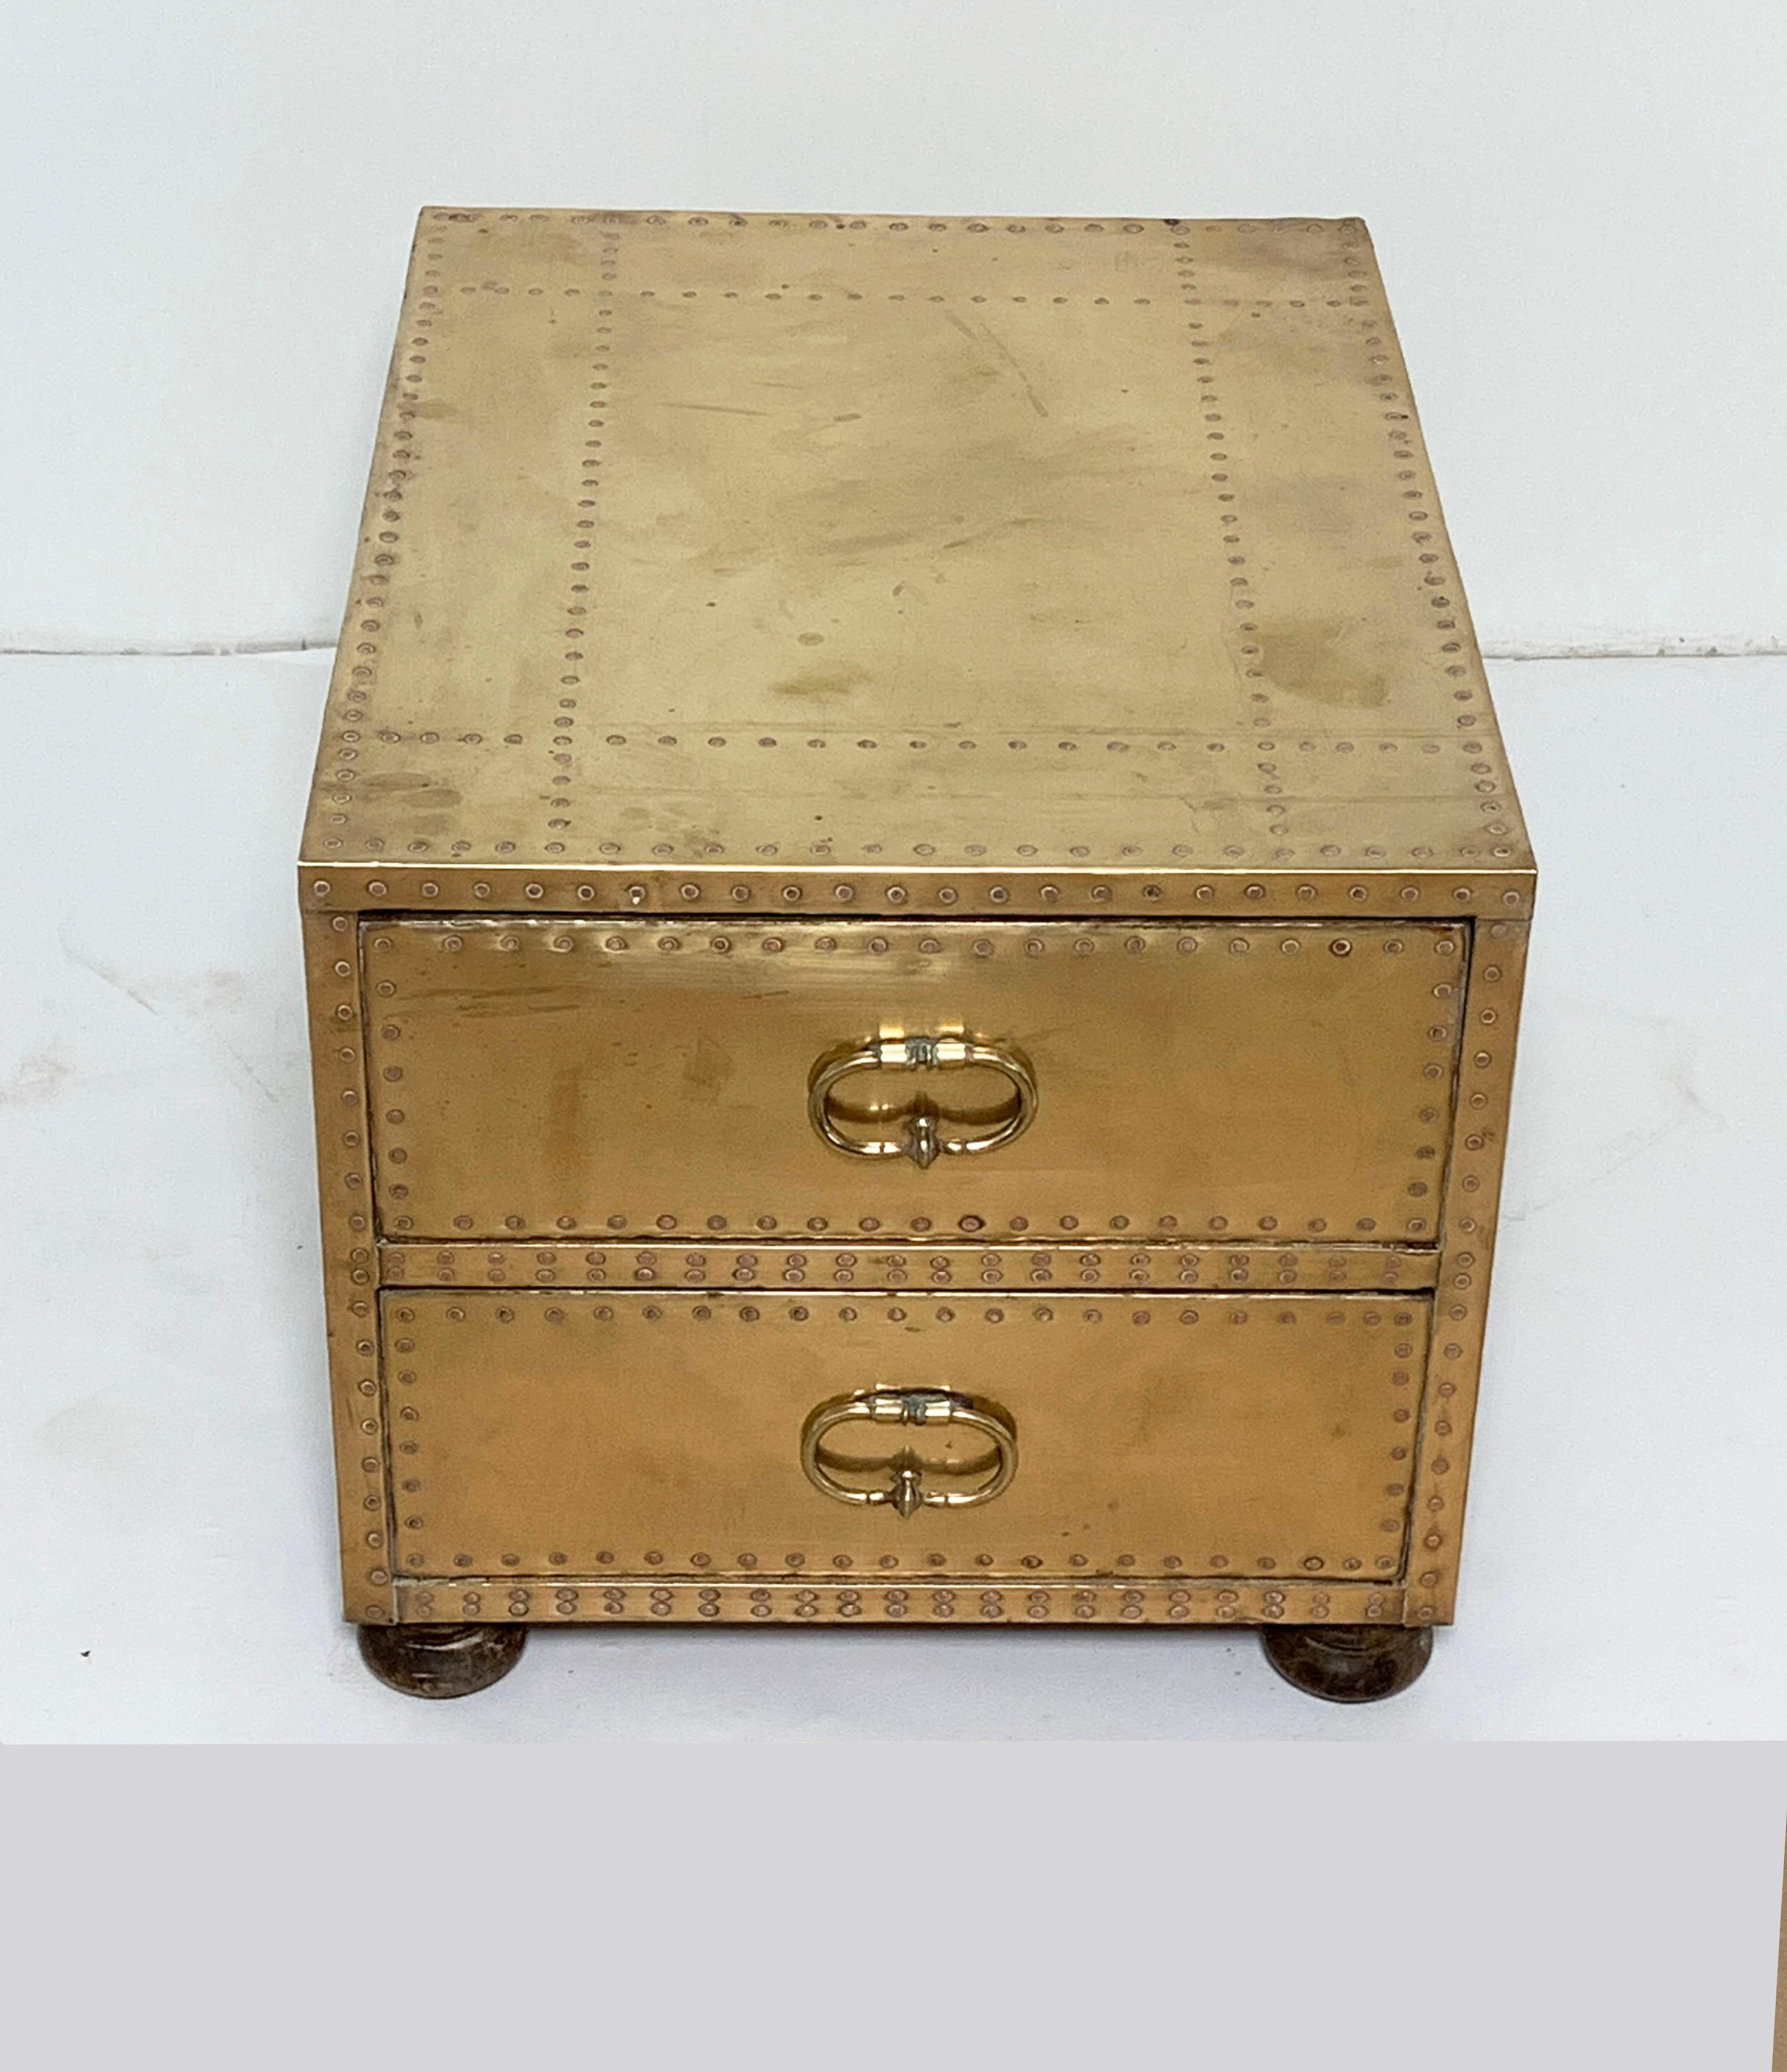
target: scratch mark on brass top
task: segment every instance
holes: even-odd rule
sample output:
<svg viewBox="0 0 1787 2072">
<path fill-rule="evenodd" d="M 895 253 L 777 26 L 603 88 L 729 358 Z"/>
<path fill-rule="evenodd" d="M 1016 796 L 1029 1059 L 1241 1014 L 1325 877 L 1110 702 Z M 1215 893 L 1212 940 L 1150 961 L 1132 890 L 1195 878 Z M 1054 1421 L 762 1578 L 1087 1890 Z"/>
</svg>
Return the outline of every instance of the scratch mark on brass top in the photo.
<svg viewBox="0 0 1787 2072">
<path fill-rule="evenodd" d="M 1025 907 L 1030 872 L 1345 874 L 1522 880 L 1531 863 L 1369 238 L 1358 220 L 1226 222 L 793 217 L 429 209 L 419 225 L 308 823 L 306 867 L 592 872 L 951 874 L 1013 880 Z"/>
</svg>

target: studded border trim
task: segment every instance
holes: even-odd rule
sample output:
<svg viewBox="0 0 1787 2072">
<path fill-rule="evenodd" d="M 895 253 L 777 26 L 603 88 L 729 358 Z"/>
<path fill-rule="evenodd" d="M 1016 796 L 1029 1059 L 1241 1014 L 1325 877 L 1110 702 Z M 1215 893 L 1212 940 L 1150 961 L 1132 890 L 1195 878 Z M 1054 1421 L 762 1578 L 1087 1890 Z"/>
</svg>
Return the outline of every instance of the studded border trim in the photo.
<svg viewBox="0 0 1787 2072">
<path fill-rule="evenodd" d="M 1446 1623 L 1454 1614 L 1470 1454 L 1489 1299 L 1493 1252 L 1514 1064 L 1518 1022 L 1529 932 L 1526 925 L 1498 922 L 1474 929 L 1469 960 L 1452 1153 L 1448 1173 L 1444 1244 L 1438 1266 L 1428 1370 L 1411 1503 L 1407 1619 L 1409 1624 Z"/>
<path fill-rule="evenodd" d="M 348 912 L 491 913 L 575 912 L 590 915 L 805 915 L 814 918 L 1144 919 L 1177 915 L 1224 918 L 1372 916 L 1433 919 L 1531 914 L 1535 878 L 1532 871 L 1370 874 L 1158 871 L 1152 873 L 960 871 L 889 875 L 841 865 L 768 871 L 691 867 L 655 871 L 442 866 L 425 869 L 301 864 L 300 897 L 306 909 Z"/>
<path fill-rule="evenodd" d="M 1047 216 L 931 216 L 922 212 L 904 216 L 799 212 L 784 215 L 762 212 L 606 210 L 456 208 L 432 208 L 423 211 L 424 223 L 495 224 L 558 220 L 581 225 L 626 225 L 791 232 L 864 231 L 975 235 L 1003 230 L 1012 232 L 1175 235 L 1189 224 L 1210 234 L 1244 234 L 1257 228 L 1298 230 L 1313 234 L 1345 232 L 1362 238 L 1366 228 L 1362 218 L 1294 217 L 1205 219 Z"/>
<path fill-rule="evenodd" d="M 948 1289 L 1158 1289 L 1411 1291 L 1432 1288 L 1439 1264 L 1435 1251 L 1353 1246 L 1329 1251 L 1313 1244 L 1231 1248 L 1214 1244 L 1128 1246 L 1117 1243 L 1070 1246 L 930 1244 L 917 1238 L 896 1248 L 818 1244 L 698 1246 L 618 1242 L 595 1248 L 381 1243 L 378 1254 L 380 1284 L 386 1286 L 741 1287 L 848 1289 L 894 1292 L 907 1286 Z"/>
<path fill-rule="evenodd" d="M 398 1588 L 398 1617 L 405 1622 L 844 1624 L 914 1624 L 956 1626 L 1197 1625 L 1404 1623 L 1404 1592 L 1398 1586 L 1347 1583 L 1321 1587 L 1161 1580 L 987 1584 L 971 1577 L 930 1578 L 897 1586 L 777 1582 L 687 1583 L 629 1577 L 554 1577 L 404 1580 Z"/>
<path fill-rule="evenodd" d="M 304 923 L 318 1162 L 322 1268 L 337 1468 L 345 1616 L 359 1623 L 388 1623 L 399 1615 L 388 1560 L 392 1527 L 379 1320 L 375 1295 L 378 1268 L 373 1236 L 363 1022 L 353 922 L 348 917 L 310 915 Z"/>
</svg>

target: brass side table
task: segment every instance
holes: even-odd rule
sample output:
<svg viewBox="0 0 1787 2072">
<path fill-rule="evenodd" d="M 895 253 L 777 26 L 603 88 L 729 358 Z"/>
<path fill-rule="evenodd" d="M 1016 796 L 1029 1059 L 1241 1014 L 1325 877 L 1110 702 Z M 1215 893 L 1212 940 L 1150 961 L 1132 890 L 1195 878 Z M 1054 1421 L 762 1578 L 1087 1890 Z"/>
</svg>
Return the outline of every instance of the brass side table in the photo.
<svg viewBox="0 0 1787 2072">
<path fill-rule="evenodd" d="M 1452 1609 L 1534 870 L 1370 240 L 1358 221 L 933 219 L 429 208 L 420 220 L 302 852 L 347 1615 L 381 1676 L 419 1695 L 453 1696 L 501 1675 L 535 1623 L 1255 1626 L 1293 1683 L 1343 1700 L 1385 1696 L 1411 1680 Z"/>
</svg>

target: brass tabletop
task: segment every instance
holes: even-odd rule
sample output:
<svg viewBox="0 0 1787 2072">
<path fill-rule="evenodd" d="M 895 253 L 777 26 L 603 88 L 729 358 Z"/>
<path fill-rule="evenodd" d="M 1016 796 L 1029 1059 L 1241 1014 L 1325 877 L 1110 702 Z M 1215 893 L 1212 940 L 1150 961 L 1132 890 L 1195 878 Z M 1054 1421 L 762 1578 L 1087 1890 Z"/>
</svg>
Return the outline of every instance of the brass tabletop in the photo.
<svg viewBox="0 0 1787 2072">
<path fill-rule="evenodd" d="M 1115 906 L 1201 911 L 1395 911 L 1402 890 L 1525 912 L 1531 863 L 1370 240 L 1361 222 L 898 219 L 429 208 L 420 220 L 303 853 L 311 898 L 334 905 L 447 904 L 570 906 L 622 907 L 781 911 L 791 902 L 916 911 L 999 895 L 1009 911 L 1084 907 L 1098 879 Z"/>
</svg>

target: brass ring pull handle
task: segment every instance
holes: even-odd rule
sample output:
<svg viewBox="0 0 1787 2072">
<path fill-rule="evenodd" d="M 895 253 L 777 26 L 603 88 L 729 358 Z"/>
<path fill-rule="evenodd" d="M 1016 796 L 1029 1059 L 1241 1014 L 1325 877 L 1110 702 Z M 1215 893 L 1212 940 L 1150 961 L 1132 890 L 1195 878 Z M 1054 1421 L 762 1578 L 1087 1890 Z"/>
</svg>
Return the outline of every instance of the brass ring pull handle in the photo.
<svg viewBox="0 0 1787 2072">
<path fill-rule="evenodd" d="M 1018 1469 L 1018 1448 L 1016 1429 L 1008 1416 L 959 1393 L 936 1389 L 869 1391 L 822 1404 L 810 1415 L 802 1433 L 801 1457 L 804 1474 L 821 1492 L 842 1503 L 860 1506 L 891 1506 L 903 1519 L 926 1507 L 966 1508 L 992 1501 L 1009 1486 Z M 906 1448 L 881 1462 L 847 1460 L 824 1447 L 826 1436 L 840 1424 L 858 1421 L 905 1426 L 958 1425 L 977 1432 L 991 1441 L 990 1451 L 964 1463 L 927 1462 Z M 837 1479 L 839 1471 L 865 1475 L 886 1473 L 887 1487 L 856 1489 Z M 961 1489 L 926 1486 L 926 1478 L 977 1478 L 972 1487 Z"/>
<path fill-rule="evenodd" d="M 814 1128 L 824 1141 L 840 1151 L 864 1157 L 906 1157 L 924 1169 L 938 1157 L 988 1153 L 1011 1142 L 1029 1126 L 1039 1104 L 1037 1082 L 1029 1062 L 1014 1050 L 953 1037 L 913 1036 L 877 1038 L 821 1059 L 809 1086 L 809 1115 Z M 988 1129 L 959 1137 L 942 1135 L 937 1106 L 922 1094 L 906 1110 L 900 1137 L 864 1140 L 852 1137 L 840 1128 L 831 1098 L 841 1081 L 853 1073 L 874 1069 L 947 1071 L 976 1067 L 989 1068 L 1004 1075 L 1015 1091 L 1013 1114 Z"/>
</svg>

